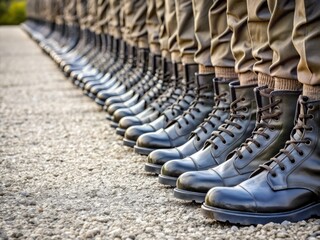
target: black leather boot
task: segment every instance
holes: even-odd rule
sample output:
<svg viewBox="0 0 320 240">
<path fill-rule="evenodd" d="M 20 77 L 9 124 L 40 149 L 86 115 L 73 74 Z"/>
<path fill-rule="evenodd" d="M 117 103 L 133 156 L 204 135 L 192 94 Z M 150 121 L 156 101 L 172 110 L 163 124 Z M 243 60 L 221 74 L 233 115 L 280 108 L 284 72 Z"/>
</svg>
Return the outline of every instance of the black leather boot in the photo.
<svg viewBox="0 0 320 240">
<path fill-rule="evenodd" d="M 239 148 L 235 150 L 231 157 L 225 162 L 214 168 L 207 170 L 195 172 L 188 172 L 181 175 L 177 182 L 177 187 L 174 191 L 175 196 L 188 200 L 194 200 L 194 196 L 198 201 L 202 199 L 203 202 L 207 192 L 213 187 L 218 186 L 234 186 L 249 178 L 250 174 L 269 159 L 275 155 L 289 138 L 291 130 L 294 124 L 295 106 L 291 102 L 296 102 L 300 93 L 299 91 L 272 91 L 262 87 L 256 89 L 256 98 L 258 107 L 257 122 L 251 137 L 246 140 Z M 201 186 L 201 191 L 198 190 L 197 186 Z M 170 172 L 167 170 L 167 176 L 170 176 Z"/>
<path fill-rule="evenodd" d="M 163 172 L 161 172 L 162 177 L 165 178 L 166 173 L 170 171 L 170 177 L 166 176 L 166 183 L 174 186 L 178 177 L 185 172 L 205 170 L 211 168 L 220 164 L 226 160 L 231 151 L 238 147 L 242 143 L 251 135 L 255 125 L 257 108 L 253 89 L 257 86 L 255 85 L 240 86 L 238 81 L 230 83 L 231 96 L 233 101 L 230 105 L 230 116 L 217 130 L 212 132 L 212 137 L 205 143 L 203 148 L 190 156 L 183 159 L 170 161 L 163 166 Z"/>
<path fill-rule="evenodd" d="M 162 94 L 143 111 L 137 115 L 133 116 L 129 116 L 125 117 L 120 120 L 118 128 L 115 130 L 118 135 L 124 136 L 126 129 L 130 127 L 130 126 L 141 125 L 145 123 L 148 123 L 158 118 L 163 111 L 169 106 L 173 104 L 181 94 L 181 91 L 176 91 L 176 83 L 175 79 L 171 79 L 172 63 L 167 61 L 163 60 L 162 72 L 163 71 L 162 76 L 164 83 L 168 85 L 166 91 Z"/>
<path fill-rule="evenodd" d="M 149 167 L 147 168 L 157 169 L 157 173 L 160 173 L 160 170 L 163 164 L 173 159 L 182 159 L 189 156 L 198 151 L 202 148 L 205 142 L 211 135 L 212 131 L 216 130 L 224 121 L 229 116 L 231 99 L 229 85 L 230 81 L 228 81 L 221 79 L 213 79 L 214 93 L 214 99 L 215 105 L 212 111 L 209 115 L 209 118 L 205 119 L 191 134 L 187 142 L 181 146 L 169 149 L 162 149 L 156 150 L 150 153 L 148 157 L 148 163 L 145 165 Z M 211 74 L 212 78 L 214 77 L 214 74 Z"/>
<path fill-rule="evenodd" d="M 177 99 L 178 100 L 166 109 L 164 111 L 157 119 L 149 123 L 144 124 L 139 126 L 133 126 L 128 128 L 125 133 L 124 141 L 124 145 L 134 147 L 139 136 L 145 133 L 154 132 L 162 128 L 164 128 L 175 118 L 182 114 L 191 104 L 195 97 L 194 92 L 194 80 L 187 79 L 183 78 L 181 73 L 182 65 L 180 64 L 174 64 L 174 74 L 173 78 L 177 81 L 177 87 L 175 91 L 177 93 L 182 92 L 181 96 Z"/>
<path fill-rule="evenodd" d="M 123 67 L 113 75 L 114 82 L 108 86 L 106 86 L 96 94 L 96 97 L 95 101 L 98 105 L 103 106 L 105 105 L 105 101 L 110 97 L 120 95 L 125 92 L 124 80 L 125 76 L 129 75 L 132 70 L 136 67 L 136 49 L 134 46 L 130 46 L 128 51 L 128 55 L 124 57 L 123 62 Z M 120 90 L 118 89 L 121 88 Z"/>
<path fill-rule="evenodd" d="M 208 115 L 211 111 L 214 104 L 214 96 L 213 87 L 212 74 L 203 75 L 203 74 L 200 75 L 196 74 L 195 82 L 196 84 L 195 95 L 196 97 L 189 108 L 180 116 L 174 120 L 165 129 L 161 129 L 154 133 L 147 133 L 139 137 L 137 141 L 137 145 L 135 147 L 136 152 L 142 154 L 147 154 L 154 150 L 164 148 L 170 148 L 182 145 L 187 141 L 190 134 Z"/>
<path fill-rule="evenodd" d="M 138 68 L 131 74 L 130 78 L 138 78 L 137 85 L 143 80 L 148 81 L 152 78 L 152 72 L 148 71 L 149 55 L 149 50 L 147 49 L 139 49 L 138 54 Z M 119 103 L 123 103 L 133 98 L 136 93 L 135 90 L 136 86 L 132 86 L 130 90 L 123 94 L 119 96 L 116 96 L 108 98 L 105 103 L 105 109 L 108 109 L 112 104 Z"/>
<path fill-rule="evenodd" d="M 287 141 L 285 146 L 275 157 L 255 171 L 249 179 L 233 187 L 217 187 L 210 190 L 202 207 L 202 212 L 207 216 L 223 222 L 237 223 L 245 225 L 258 224 L 265 224 L 269 222 L 281 223 L 285 220 L 292 222 L 303 220 L 312 217 L 320 217 L 320 126 L 320 101 L 312 101 L 305 97 L 301 96 L 298 101 L 295 127 L 291 133 L 291 139 Z"/>
</svg>

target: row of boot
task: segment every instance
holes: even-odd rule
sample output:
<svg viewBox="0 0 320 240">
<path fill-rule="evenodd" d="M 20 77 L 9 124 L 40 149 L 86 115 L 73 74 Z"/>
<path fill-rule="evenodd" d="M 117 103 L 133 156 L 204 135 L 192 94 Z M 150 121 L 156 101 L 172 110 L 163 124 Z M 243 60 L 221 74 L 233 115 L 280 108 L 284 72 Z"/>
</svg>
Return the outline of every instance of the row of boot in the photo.
<svg viewBox="0 0 320 240">
<path fill-rule="evenodd" d="M 216 78 L 214 74 L 198 74 L 198 65 L 194 64 L 183 65 L 169 62 L 157 55 L 152 54 L 146 49 L 138 49 L 108 35 L 103 34 L 97 35 L 87 29 L 81 30 L 74 26 L 61 27 L 43 22 L 28 21 L 22 26 L 39 45 L 57 64 L 69 80 L 106 111 L 108 119 L 118 135 L 123 136 L 123 144 L 133 148 L 135 152 L 148 156 L 145 171 L 158 174 L 159 183 L 174 187 L 174 196 L 180 199 L 202 203 L 202 210 L 205 215 L 221 221 L 244 224 L 263 224 L 269 222 L 296 221 L 320 215 L 319 183 L 320 178 L 320 101 L 312 101 L 301 95 L 301 91 L 275 91 L 264 86 L 250 85 L 241 85 L 237 79 L 228 79 Z"/>
</svg>

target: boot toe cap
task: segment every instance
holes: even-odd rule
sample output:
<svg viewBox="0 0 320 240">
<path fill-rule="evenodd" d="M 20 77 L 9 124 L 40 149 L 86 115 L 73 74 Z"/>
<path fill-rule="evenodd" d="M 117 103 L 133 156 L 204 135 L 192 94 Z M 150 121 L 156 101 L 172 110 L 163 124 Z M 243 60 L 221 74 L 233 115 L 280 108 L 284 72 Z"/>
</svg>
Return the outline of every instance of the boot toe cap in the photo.
<svg viewBox="0 0 320 240">
<path fill-rule="evenodd" d="M 179 170 L 180 172 L 187 171 L 181 175 L 178 179 L 177 184 L 177 188 L 184 190 L 195 192 L 198 192 L 207 193 L 215 184 L 219 186 L 221 183 L 219 184 L 217 183 L 222 181 L 218 178 L 215 178 L 214 175 L 211 170 L 197 171 L 195 166 L 192 161 L 188 161 L 188 164 L 186 164 L 187 160 L 185 163 L 181 164 L 182 162 L 179 164 L 181 165 Z"/>
<path fill-rule="evenodd" d="M 154 130 L 151 126 L 147 125 L 142 125 L 140 126 L 134 126 L 130 127 L 126 130 L 125 137 L 126 138 L 130 140 L 132 140 L 136 141 L 141 135 L 149 132 L 153 132 Z"/>
<path fill-rule="evenodd" d="M 137 145 L 141 147 L 157 149 L 165 148 L 169 148 L 171 147 L 170 142 L 170 140 L 167 135 L 164 131 L 156 131 L 158 132 L 151 133 L 147 133 L 140 136 L 137 141 Z"/>
<path fill-rule="evenodd" d="M 113 114 L 113 121 L 118 123 L 122 118 L 127 116 L 131 116 L 133 115 L 132 111 L 128 108 L 124 108 L 116 110 Z"/>
<path fill-rule="evenodd" d="M 132 126 L 141 125 L 142 123 L 140 119 L 135 116 L 127 116 L 129 117 L 125 117 L 121 119 L 119 123 L 119 127 L 123 129 L 126 129 Z"/>
<path fill-rule="evenodd" d="M 254 212 L 256 209 L 256 203 L 251 194 L 244 189 L 238 185 L 239 186 L 231 187 L 215 187 L 210 190 L 206 195 L 205 204 L 209 206 L 219 208 L 238 211 Z"/>
<path fill-rule="evenodd" d="M 160 164 L 162 165 L 171 160 L 175 159 L 179 159 L 180 155 L 176 148 L 173 148 L 169 149 L 161 149 L 154 151 L 151 154 L 150 152 L 148 159 L 149 157 L 150 161 L 156 164 Z"/>
<path fill-rule="evenodd" d="M 196 169 L 194 164 L 191 160 L 187 159 L 179 159 L 175 160 L 171 160 L 164 164 L 161 170 L 161 174 L 164 175 L 172 177 L 178 177 L 184 173 L 197 170 Z"/>
<path fill-rule="evenodd" d="M 111 115 L 112 115 L 118 110 L 126 107 L 124 103 L 115 103 L 110 105 L 109 105 L 108 109 L 108 113 Z M 107 102 L 109 100 L 108 98 Z"/>
</svg>

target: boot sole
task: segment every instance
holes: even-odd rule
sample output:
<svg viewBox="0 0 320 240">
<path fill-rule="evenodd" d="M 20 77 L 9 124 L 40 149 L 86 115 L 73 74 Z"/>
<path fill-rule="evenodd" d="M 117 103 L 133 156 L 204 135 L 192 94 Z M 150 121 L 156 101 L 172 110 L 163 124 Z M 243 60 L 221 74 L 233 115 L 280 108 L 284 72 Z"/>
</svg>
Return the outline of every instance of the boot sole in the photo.
<svg viewBox="0 0 320 240">
<path fill-rule="evenodd" d="M 305 207 L 295 210 L 286 212 L 274 213 L 256 213 L 236 211 L 212 207 L 205 204 L 202 205 L 201 210 L 202 214 L 207 217 L 223 222 L 228 222 L 233 224 L 248 225 L 266 224 L 270 222 L 281 223 L 286 220 L 286 221 L 295 222 L 311 218 L 312 217 L 320 217 L 320 203 L 314 203 Z"/>
<path fill-rule="evenodd" d="M 110 123 L 110 125 L 111 127 L 116 129 L 117 127 L 118 129 L 118 123 L 114 122 Z"/>
<path fill-rule="evenodd" d="M 158 177 L 158 182 L 164 185 L 168 185 L 174 187 L 176 187 L 176 182 L 178 178 L 174 177 L 167 176 L 163 175 L 160 174 Z"/>
<path fill-rule="evenodd" d="M 92 93 L 91 92 L 86 95 L 91 98 L 93 100 L 95 100 L 96 96 Z"/>
<path fill-rule="evenodd" d="M 113 116 L 108 113 L 106 115 L 106 120 L 112 121 L 113 117 Z"/>
<path fill-rule="evenodd" d="M 133 147 L 135 146 L 136 142 L 136 141 L 126 139 L 125 137 L 123 140 L 123 145 L 130 147 L 134 148 Z"/>
<path fill-rule="evenodd" d="M 140 147 L 136 145 L 135 147 L 134 145 L 134 149 L 136 153 L 143 155 L 148 155 L 153 151 L 157 149 L 146 148 Z"/>
<path fill-rule="evenodd" d="M 119 136 L 124 136 L 125 134 L 126 129 L 123 129 L 119 127 L 117 127 L 116 130 L 116 134 L 121 135 Z"/>
<path fill-rule="evenodd" d="M 98 99 L 100 98 L 95 98 L 95 100 L 96 104 L 97 104 L 102 107 L 104 106 L 105 102 L 105 101 Z"/>
<path fill-rule="evenodd" d="M 203 203 L 205 200 L 206 193 L 195 192 L 183 190 L 181 189 L 175 188 L 173 192 L 174 197 L 175 197 L 179 199 L 190 201 L 193 201 L 197 203 Z"/>
<path fill-rule="evenodd" d="M 145 171 L 147 172 L 160 174 L 161 170 L 161 167 L 163 166 L 149 163 L 146 164 L 145 165 Z"/>
</svg>

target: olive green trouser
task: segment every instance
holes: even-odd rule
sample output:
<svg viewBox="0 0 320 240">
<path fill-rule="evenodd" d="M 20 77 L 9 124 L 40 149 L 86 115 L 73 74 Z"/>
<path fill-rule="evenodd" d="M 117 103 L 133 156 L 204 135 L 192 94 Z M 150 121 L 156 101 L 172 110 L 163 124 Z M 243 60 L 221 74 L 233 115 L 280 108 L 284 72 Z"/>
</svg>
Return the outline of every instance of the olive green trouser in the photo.
<svg viewBox="0 0 320 240">
<path fill-rule="evenodd" d="M 110 5 L 109 4 L 109 0 L 98 0 L 97 5 L 97 20 L 95 24 L 95 30 L 96 34 L 101 34 L 106 27 L 109 20 L 108 18 L 109 14 Z"/>
<path fill-rule="evenodd" d="M 229 28 L 232 30 L 231 45 L 232 52 L 235 60 L 235 71 L 238 75 L 239 80 L 241 85 L 257 83 L 257 75 L 253 71 L 253 66 L 255 62 L 252 53 L 252 48 L 250 36 L 249 34 L 248 23 L 247 0 L 227 0 L 227 20 Z"/>
<path fill-rule="evenodd" d="M 77 13 L 77 1 L 75 0 L 69 0 L 65 2 L 65 6 L 66 6 L 64 10 L 64 16 L 65 22 L 69 25 L 71 25 L 78 22 Z"/>
<path fill-rule="evenodd" d="M 55 9 L 55 20 L 54 20 L 56 24 L 60 24 L 60 25 L 64 23 L 63 18 L 64 1 L 62 0 L 56 0 Z"/>
<path fill-rule="evenodd" d="M 298 53 L 293 45 L 292 37 L 294 20 L 295 2 L 290 0 L 247 0 L 248 8 L 248 14 L 249 18 L 248 25 L 251 37 L 253 50 L 253 55 L 256 60 L 254 67 L 254 71 L 259 74 L 259 84 L 262 85 L 266 84 L 272 88 L 286 90 L 297 90 L 301 89 L 301 85 L 298 81 L 297 72 L 297 68 L 300 58 Z"/>
<path fill-rule="evenodd" d="M 76 11 L 79 24 L 82 30 L 83 29 L 84 29 L 86 25 L 87 8 L 87 1 L 83 0 L 76 0 Z M 69 2 L 70 5 L 70 0 L 68 0 Z M 67 1 L 66 4 L 68 4 Z"/>
<path fill-rule="evenodd" d="M 181 61 L 180 53 L 179 49 L 178 40 L 178 30 L 177 17 L 175 5 L 175 1 L 173 0 L 165 0 L 165 21 L 166 29 L 168 33 L 168 48 L 171 55 L 171 58 L 172 62 L 176 63 L 180 63 Z"/>
<path fill-rule="evenodd" d="M 315 98 L 319 99 L 320 93 L 320 55 L 319 51 L 320 41 L 320 6 L 318 1 L 314 0 L 296 0 L 295 5 L 294 23 L 293 34 L 293 42 L 296 49 L 299 54 L 300 58 L 297 69 L 298 69 L 298 73 L 297 73 L 299 81 L 303 84 L 303 94 L 308 96 L 313 94 Z"/>
<path fill-rule="evenodd" d="M 212 5 L 212 0 L 192 0 L 195 23 L 194 26 L 195 33 L 195 37 L 197 42 L 197 50 L 194 58 L 195 62 L 200 65 L 199 72 L 205 67 L 212 67 L 210 56 L 210 47 L 211 41 L 209 31 L 210 33 L 209 20 L 209 10 Z M 214 68 L 210 70 L 214 72 Z"/>
<path fill-rule="evenodd" d="M 184 64 L 191 64 L 195 63 L 194 58 L 195 53 L 197 50 L 197 43 L 195 38 L 194 29 L 194 20 L 192 4 L 192 0 L 175 0 L 176 8 L 177 20 L 178 32 L 177 36 L 179 49 L 181 58 L 181 62 Z"/>
<path fill-rule="evenodd" d="M 166 16 L 165 5 L 165 0 L 156 0 L 156 9 L 158 20 L 160 25 L 159 36 L 160 49 L 162 57 L 166 59 L 167 61 L 171 61 L 171 56 L 169 50 L 169 43 L 168 45 L 169 37 L 169 33 L 167 29 L 166 22 L 166 20 L 168 16 Z"/>
<path fill-rule="evenodd" d="M 237 76 L 234 69 L 235 61 L 231 49 L 231 42 L 232 32 L 227 23 L 227 2 L 224 0 L 214 0 L 209 13 L 209 21 L 211 41 L 211 47 L 210 52 L 212 65 L 215 67 L 215 72 L 217 77 L 226 78 L 236 78 Z"/>
<path fill-rule="evenodd" d="M 159 55 L 161 54 L 160 49 L 159 35 L 160 31 L 160 23 L 158 18 L 157 11 L 156 1 L 160 1 L 158 0 L 147 0 L 147 11 L 146 26 L 148 34 L 148 40 L 149 46 L 151 53 L 156 54 L 154 55 Z"/>
<path fill-rule="evenodd" d="M 124 0 L 124 12 L 123 12 L 125 20 L 125 28 L 126 40 L 130 45 L 135 46 L 141 48 L 148 48 L 148 38 L 147 34 L 146 23 L 147 5 L 145 0 L 134 0 L 136 1 L 128 0 Z"/>
<path fill-rule="evenodd" d="M 107 33 L 116 38 L 120 38 L 122 37 L 124 41 L 125 39 L 125 38 L 121 31 L 121 26 L 122 28 L 124 27 L 124 23 L 121 20 L 121 9 L 124 11 L 122 6 L 124 1 L 120 0 L 109 0 L 110 2 L 110 8 L 109 13 L 107 16 L 107 27 L 104 28 L 105 33 Z"/>
</svg>

